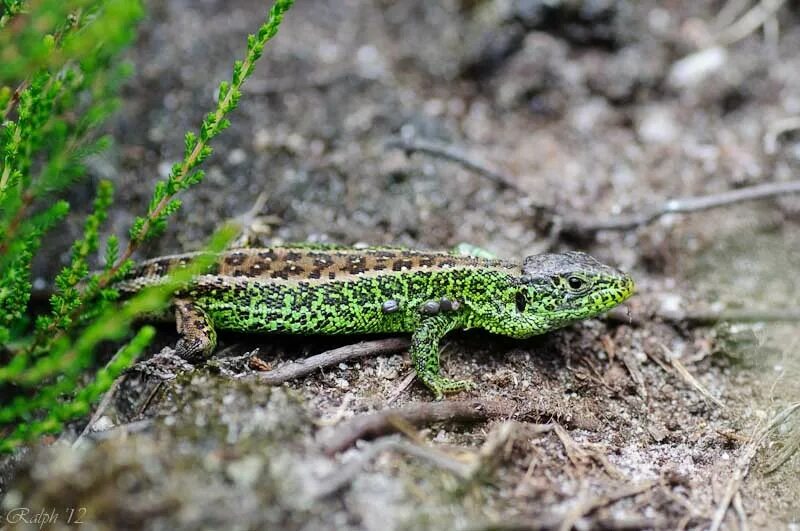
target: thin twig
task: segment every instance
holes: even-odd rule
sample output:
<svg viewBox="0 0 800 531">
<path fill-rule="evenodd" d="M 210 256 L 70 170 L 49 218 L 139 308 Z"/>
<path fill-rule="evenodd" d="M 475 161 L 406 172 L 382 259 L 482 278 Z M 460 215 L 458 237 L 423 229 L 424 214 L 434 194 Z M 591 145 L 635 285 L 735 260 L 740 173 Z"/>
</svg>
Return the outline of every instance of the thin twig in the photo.
<svg viewBox="0 0 800 531">
<path fill-rule="evenodd" d="M 735 22 L 721 31 L 716 38 L 716 42 L 722 45 L 727 46 L 732 44 L 746 37 L 760 27 L 778 11 L 782 7 L 786 0 L 763 0 L 742 16 Z"/>
<path fill-rule="evenodd" d="M 363 467 L 384 451 L 402 452 L 411 456 L 424 459 L 436 467 L 450 472 L 462 481 L 471 481 L 489 477 L 494 474 L 500 462 L 508 459 L 514 444 L 519 438 L 519 433 L 524 432 L 531 435 L 549 432 L 552 425 L 524 425 L 511 421 L 493 427 L 477 454 L 471 450 L 462 451 L 457 458 L 435 447 L 427 445 L 417 432 L 410 426 L 401 427 L 403 422 L 399 422 L 402 431 L 410 440 L 398 439 L 394 436 L 384 437 L 367 446 L 366 450 L 358 457 L 323 479 L 316 495 L 317 498 L 328 496 L 350 484 Z M 395 422 L 400 421 L 399 417 L 393 417 Z"/>
<path fill-rule="evenodd" d="M 724 403 L 710 393 L 687 369 L 667 346 L 659 342 L 658 344 L 666 355 L 672 367 L 682 379 L 693 387 L 706 399 L 712 402 L 719 407 L 724 409 L 725 407 Z"/>
<path fill-rule="evenodd" d="M 601 231 L 624 231 L 638 228 L 649 224 L 668 214 L 691 213 L 734 204 L 742 202 L 800 193 L 800 180 L 793 181 L 766 183 L 720 193 L 672 199 L 634 213 L 604 218 L 591 218 L 579 213 L 559 210 L 550 205 L 534 204 L 532 207 L 550 214 L 559 220 L 558 233 L 581 238 L 592 236 Z M 490 169 L 486 164 L 467 155 L 455 147 L 419 139 L 408 140 L 399 138 L 389 140 L 386 145 L 393 148 L 401 149 L 409 153 L 417 152 L 452 161 L 471 171 L 501 185 L 526 193 L 517 186 L 515 177 Z"/>
<path fill-rule="evenodd" d="M 610 505 L 626 498 L 638 495 L 648 491 L 659 483 L 655 481 L 645 481 L 641 483 L 630 485 L 621 485 L 615 489 L 609 489 L 609 493 L 604 495 L 598 496 L 588 499 L 579 500 L 574 508 L 570 510 L 559 527 L 559 531 L 568 531 L 573 528 L 578 521 L 585 516 L 603 507 Z"/>
<path fill-rule="evenodd" d="M 767 48 L 769 58 L 773 60 L 778 60 L 778 49 L 780 41 L 780 24 L 775 14 L 766 20 L 763 25 L 763 32 L 765 44 Z"/>
<path fill-rule="evenodd" d="M 92 440 L 97 441 L 110 439 L 113 437 L 123 437 L 133 433 L 139 433 L 147 430 L 154 426 L 155 422 L 153 418 L 147 418 L 140 420 L 134 421 L 127 423 L 118 425 L 103 431 L 93 432 L 88 433 L 87 436 Z"/>
<path fill-rule="evenodd" d="M 19 84 L 15 89 L 8 101 L 6 107 L 0 113 L 0 118 L 4 121 L 9 114 L 15 106 L 19 100 L 21 93 L 27 88 L 28 84 L 28 80 L 26 79 Z"/>
<path fill-rule="evenodd" d="M 737 491 L 733 499 L 733 507 L 737 514 L 739 522 L 739 531 L 749 531 L 748 519 L 742 501 L 741 492 Z"/>
<path fill-rule="evenodd" d="M 703 397 L 712 402 L 719 407 L 725 409 L 726 407 L 723 402 L 711 394 L 706 387 L 701 384 L 688 370 L 679 359 L 675 358 L 670 354 L 669 360 L 671 364 L 682 379 L 694 387 Z M 666 348 L 663 344 L 662 348 Z"/>
<path fill-rule="evenodd" d="M 750 0 L 728 0 L 724 6 L 719 11 L 712 23 L 713 28 L 720 30 L 732 24 L 750 4 Z"/>
<path fill-rule="evenodd" d="M 388 451 L 402 453 L 425 460 L 437 468 L 448 471 L 464 481 L 469 478 L 471 468 L 468 463 L 463 463 L 434 448 L 398 439 L 393 436 L 380 439 L 371 444 L 359 457 L 354 459 L 322 479 L 314 494 L 314 498 L 321 499 L 336 493 L 351 483 L 367 464 L 373 461 L 381 454 Z"/>
<path fill-rule="evenodd" d="M 576 218 L 571 220 L 565 217 L 561 231 L 563 233 L 583 237 L 602 231 L 621 231 L 633 229 L 647 225 L 668 214 L 687 213 L 696 212 L 743 202 L 800 193 L 800 179 L 795 181 L 766 183 L 720 193 L 672 199 L 638 212 L 601 219 Z"/>
<path fill-rule="evenodd" d="M 594 461 L 601 465 L 609 477 L 616 479 L 624 479 L 624 475 L 608 459 L 604 454 L 594 449 L 589 449 L 585 448 L 576 442 L 562 426 L 556 422 L 552 422 L 553 430 L 562 444 L 568 457 L 573 465 L 580 469 Z"/>
<path fill-rule="evenodd" d="M 243 378 L 254 378 L 260 382 L 272 385 L 278 385 L 295 378 L 311 373 L 318 369 L 340 363 L 352 359 L 401 351 L 409 347 L 410 341 L 406 338 L 387 338 L 378 340 L 360 342 L 324 352 L 307 358 L 292 362 L 268 372 L 247 375 Z"/>
<path fill-rule="evenodd" d="M 155 384 L 152 389 L 148 394 L 138 409 L 136 415 L 138 418 L 142 417 L 163 385 L 165 380 L 158 380 Z"/>
<path fill-rule="evenodd" d="M 393 390 L 387 400 L 386 405 L 390 404 L 397 400 L 402 393 L 409 387 L 415 378 L 417 373 L 412 369 L 401 381 L 399 385 Z"/>
<path fill-rule="evenodd" d="M 293 93 L 298 91 L 324 89 L 339 83 L 352 80 L 361 83 L 367 81 L 375 81 L 375 79 L 364 76 L 355 71 L 343 71 L 345 72 L 324 73 L 313 76 L 298 82 L 297 77 L 269 80 L 271 81 L 259 80 L 251 80 L 247 89 L 247 93 L 255 95 L 269 95 Z"/>
<path fill-rule="evenodd" d="M 338 426 L 334 432 L 323 441 L 322 445 L 328 454 L 334 454 L 348 448 L 360 439 L 372 439 L 396 431 L 396 422 L 393 420 L 398 418 L 412 425 L 417 426 L 446 421 L 461 422 L 472 422 L 483 421 L 494 418 L 509 418 L 519 413 L 519 407 L 516 402 L 501 399 L 493 400 L 452 400 L 436 402 L 415 402 L 402 407 L 387 409 L 354 417 Z"/>
<path fill-rule="evenodd" d="M 526 191 L 520 189 L 514 177 L 499 171 L 489 168 L 487 164 L 470 156 L 454 146 L 421 139 L 392 138 L 386 142 L 386 147 L 403 150 L 407 155 L 417 152 L 456 163 L 469 170 L 482 176 L 504 188 L 510 188 L 528 195 Z M 537 208 L 552 209 L 549 205 L 537 205 Z"/>
<path fill-rule="evenodd" d="M 124 381 L 127 375 L 123 374 L 117 378 L 106 392 L 93 415 L 80 434 L 74 442 L 73 441 L 72 447 L 76 447 L 80 444 L 87 434 L 91 431 L 93 427 L 105 413 L 118 389 Z"/>
<path fill-rule="evenodd" d="M 765 473 L 770 474 L 775 472 L 792 457 L 792 455 L 800 449 L 800 419 L 798 419 L 794 425 L 790 425 L 786 431 L 782 432 L 784 443 L 782 449 L 773 458 L 768 460 Z M 778 380 L 776 380 L 771 391 L 771 395 L 774 391 L 774 387 Z"/>
<path fill-rule="evenodd" d="M 770 433 L 793 414 L 800 409 L 800 403 L 795 403 L 786 408 L 773 417 L 769 424 L 759 430 L 757 424 L 755 433 L 750 443 L 745 446 L 727 483 L 722 497 L 713 516 L 709 531 L 718 531 L 726 514 L 744 479 L 748 474 L 751 462 L 760 447 Z"/>
</svg>

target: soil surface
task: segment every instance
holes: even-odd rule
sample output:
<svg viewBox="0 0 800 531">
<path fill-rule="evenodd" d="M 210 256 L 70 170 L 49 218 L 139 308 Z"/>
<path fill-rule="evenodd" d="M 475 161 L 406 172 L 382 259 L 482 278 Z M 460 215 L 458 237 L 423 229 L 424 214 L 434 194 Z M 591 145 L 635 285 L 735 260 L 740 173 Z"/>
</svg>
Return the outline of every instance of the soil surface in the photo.
<svg viewBox="0 0 800 531">
<path fill-rule="evenodd" d="M 594 320 L 523 342 L 475 332 L 448 335 L 442 353 L 446 375 L 477 381 L 479 389 L 455 398 L 515 405 L 507 417 L 416 425 L 393 421 L 401 433 L 332 453 L 324 445 L 358 415 L 430 401 L 430 395 L 419 383 L 403 386 L 411 366 L 404 351 L 340 363 L 275 388 L 241 376 L 365 339 L 220 335 L 220 348 L 208 364 L 139 367 L 126 375 L 97 423 L 72 447 L 87 420 L 76 423 L 59 441 L 24 452 L 3 465 L 3 510 L 56 511 L 58 529 L 81 517 L 88 529 L 594 529 L 707 529 L 721 506 L 723 529 L 800 529 L 800 455 L 789 450 L 800 441 L 800 413 L 769 426 L 775 415 L 800 399 L 800 334 L 797 323 L 696 325 L 664 316 L 708 310 L 795 311 L 800 292 L 800 197 L 786 197 L 683 216 L 668 216 L 649 226 L 578 240 L 561 237 L 541 204 L 600 217 L 639 209 L 669 198 L 718 192 L 754 184 L 796 178 L 800 164 L 800 136 L 775 132 L 782 119 L 800 114 L 800 10 L 788 1 L 763 27 L 714 46 L 754 2 L 566 0 L 474 1 L 299 1 L 269 46 L 206 167 L 206 181 L 187 192 L 166 236 L 143 251 L 141 258 L 201 248 L 221 222 L 249 211 L 260 193 L 268 194 L 250 242 L 291 241 L 385 244 L 442 250 L 467 241 L 510 260 L 549 250 L 581 249 L 633 273 L 639 293 L 627 305 L 631 317 Z M 124 235 L 134 215 L 143 213 L 155 183 L 182 154 L 184 132 L 197 127 L 267 8 L 258 0 L 149 1 L 148 15 L 129 57 L 136 69 L 111 130 L 117 145 L 91 168 L 93 178 L 115 179 L 120 207 L 111 214 L 111 232 Z M 447 145 L 507 176 L 503 185 L 449 161 L 387 146 L 395 138 Z M 42 278 L 51 278 L 72 240 L 62 233 L 40 265 Z M 166 326 L 148 356 L 174 343 L 177 334 Z M 71 202 L 88 204 L 94 184 L 90 182 Z M 80 217 L 69 230 L 80 233 Z"/>
</svg>

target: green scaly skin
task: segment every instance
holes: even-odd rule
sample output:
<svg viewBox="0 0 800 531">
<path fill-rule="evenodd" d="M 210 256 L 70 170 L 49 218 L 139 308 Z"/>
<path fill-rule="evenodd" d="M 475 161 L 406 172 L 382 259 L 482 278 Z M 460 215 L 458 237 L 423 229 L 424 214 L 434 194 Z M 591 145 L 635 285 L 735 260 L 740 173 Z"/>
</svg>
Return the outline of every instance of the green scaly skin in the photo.
<svg viewBox="0 0 800 531">
<path fill-rule="evenodd" d="M 397 249 L 277 248 L 263 249 L 237 249 L 220 254 L 214 268 L 174 294 L 174 315 L 182 337 L 176 349 L 186 358 L 208 357 L 216 345 L 216 329 L 243 332 L 279 332 L 305 334 L 412 333 L 411 355 L 417 375 L 439 400 L 443 395 L 473 388 L 470 381 L 449 379 L 439 375 L 439 341 L 451 330 L 477 328 L 516 338 L 527 338 L 603 313 L 630 297 L 635 289 L 631 277 L 580 252 L 528 256 L 521 265 L 482 257 L 460 257 L 447 253 L 430 253 Z M 125 294 L 133 293 L 145 286 L 160 282 L 169 271 L 185 266 L 195 254 L 165 257 L 145 262 L 116 286 Z"/>
</svg>

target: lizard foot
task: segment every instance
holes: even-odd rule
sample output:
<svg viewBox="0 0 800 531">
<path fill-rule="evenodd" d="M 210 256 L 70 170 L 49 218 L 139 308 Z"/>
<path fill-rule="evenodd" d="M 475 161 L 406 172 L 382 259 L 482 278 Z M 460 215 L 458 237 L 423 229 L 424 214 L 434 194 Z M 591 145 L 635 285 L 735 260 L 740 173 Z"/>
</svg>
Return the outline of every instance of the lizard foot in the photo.
<svg viewBox="0 0 800 531">
<path fill-rule="evenodd" d="M 443 399 L 444 395 L 457 393 L 474 389 L 476 388 L 476 384 L 470 380 L 460 380 L 445 378 L 437 375 L 432 377 L 424 378 L 423 383 L 434 393 L 436 401 Z"/>
</svg>

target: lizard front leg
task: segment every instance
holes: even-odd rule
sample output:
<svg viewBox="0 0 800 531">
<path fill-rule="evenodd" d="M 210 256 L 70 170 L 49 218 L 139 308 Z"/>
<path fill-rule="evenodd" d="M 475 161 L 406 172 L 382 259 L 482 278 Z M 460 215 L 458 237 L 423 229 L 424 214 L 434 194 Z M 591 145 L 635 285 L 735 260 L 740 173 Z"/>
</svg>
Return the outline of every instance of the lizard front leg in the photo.
<svg viewBox="0 0 800 531">
<path fill-rule="evenodd" d="M 453 316 L 443 315 L 436 315 L 423 318 L 412 336 L 410 353 L 417 376 L 434 394 L 438 401 L 445 394 L 455 393 L 473 388 L 474 384 L 467 380 L 454 380 L 440 376 L 439 353 L 439 342 L 446 334 L 457 326 L 458 322 Z"/>
<path fill-rule="evenodd" d="M 190 300 L 177 298 L 174 302 L 176 326 L 181 337 L 176 346 L 177 354 L 188 360 L 196 361 L 210 356 L 216 346 L 217 340 L 216 334 L 213 324 L 207 314 Z"/>
</svg>

